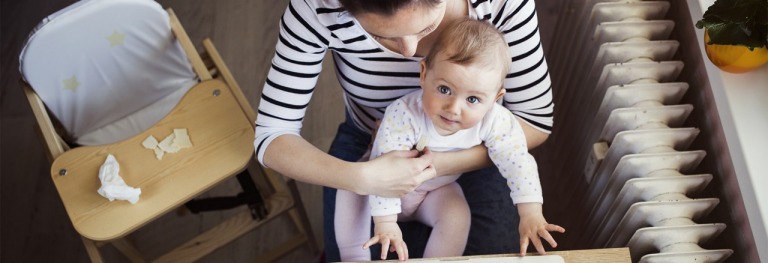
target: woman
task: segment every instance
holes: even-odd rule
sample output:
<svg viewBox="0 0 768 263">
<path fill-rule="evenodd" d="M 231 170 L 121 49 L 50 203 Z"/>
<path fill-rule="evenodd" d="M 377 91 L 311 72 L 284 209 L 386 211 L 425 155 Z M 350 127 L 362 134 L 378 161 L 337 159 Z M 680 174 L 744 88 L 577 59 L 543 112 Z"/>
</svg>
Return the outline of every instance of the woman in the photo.
<svg viewBox="0 0 768 263">
<path fill-rule="evenodd" d="M 510 48 L 511 59 L 510 70 L 504 84 L 507 92 L 503 105 L 514 112 L 523 125 L 529 147 L 535 147 L 545 140 L 551 128 L 553 108 L 549 77 L 540 42 L 533 0 L 506 0 L 468 2 L 464 0 L 409 0 L 387 1 L 343 0 L 292 0 L 281 20 L 281 28 L 275 56 L 261 98 L 254 145 L 260 162 L 294 179 L 324 186 L 324 211 L 326 256 L 330 262 L 338 260 L 333 224 L 335 188 L 345 189 L 361 195 L 402 196 L 434 176 L 463 173 L 459 181 L 472 213 L 472 223 L 465 255 L 516 252 L 518 218 L 503 180 L 491 163 L 483 146 L 452 153 L 427 153 L 417 157 L 417 151 L 394 151 L 367 162 L 357 162 L 367 149 L 376 120 L 382 116 L 385 108 L 396 99 L 419 88 L 419 61 L 430 49 L 435 38 L 444 25 L 463 17 L 488 21 L 503 33 Z M 341 124 L 328 155 L 311 145 L 299 135 L 302 120 L 321 69 L 321 63 L 327 49 L 332 51 L 338 78 L 344 91 L 347 121 Z M 411 255 L 419 256 L 418 246 L 411 249 Z M 404 226 L 403 232 L 423 231 Z M 408 240 L 415 245 L 420 241 Z"/>
</svg>

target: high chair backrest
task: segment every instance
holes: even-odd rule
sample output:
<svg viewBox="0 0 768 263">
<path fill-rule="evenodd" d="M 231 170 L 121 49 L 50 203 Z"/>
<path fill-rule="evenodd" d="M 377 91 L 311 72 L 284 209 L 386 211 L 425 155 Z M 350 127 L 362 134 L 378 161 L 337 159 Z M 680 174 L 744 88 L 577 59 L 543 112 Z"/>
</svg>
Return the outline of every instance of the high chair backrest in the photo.
<svg viewBox="0 0 768 263">
<path fill-rule="evenodd" d="M 164 117 L 187 90 L 198 81 L 184 52 L 172 33 L 168 14 L 159 4 L 151 0 L 84 0 L 53 14 L 46 19 L 33 31 L 20 55 L 20 70 L 24 79 L 40 97 L 49 110 L 78 144 L 87 145 L 110 143 L 125 139 L 139 133 Z"/>
</svg>

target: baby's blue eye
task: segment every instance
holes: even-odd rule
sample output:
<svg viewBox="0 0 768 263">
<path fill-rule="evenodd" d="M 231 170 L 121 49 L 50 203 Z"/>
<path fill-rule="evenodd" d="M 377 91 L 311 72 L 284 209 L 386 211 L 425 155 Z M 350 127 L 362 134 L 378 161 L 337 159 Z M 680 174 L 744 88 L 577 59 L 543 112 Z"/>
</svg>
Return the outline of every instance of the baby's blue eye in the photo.
<svg viewBox="0 0 768 263">
<path fill-rule="evenodd" d="M 467 98 L 467 101 L 472 104 L 478 103 L 480 102 L 479 98 L 472 96 Z"/>
<path fill-rule="evenodd" d="M 438 91 L 442 94 L 449 94 L 447 95 L 451 94 L 451 91 L 449 87 L 442 85 L 441 85 L 437 87 Z"/>
</svg>

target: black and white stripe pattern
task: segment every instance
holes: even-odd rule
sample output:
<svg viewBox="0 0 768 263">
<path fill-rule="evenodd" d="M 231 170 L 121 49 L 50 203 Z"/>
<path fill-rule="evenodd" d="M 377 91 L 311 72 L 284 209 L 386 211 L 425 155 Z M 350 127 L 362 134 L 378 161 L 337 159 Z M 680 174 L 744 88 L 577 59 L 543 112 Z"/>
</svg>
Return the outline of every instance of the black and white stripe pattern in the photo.
<svg viewBox="0 0 768 263">
<path fill-rule="evenodd" d="M 386 107 L 396 99 L 419 88 L 419 58 L 407 58 L 380 45 L 368 35 L 351 15 L 344 11 L 336 0 L 292 0 L 281 19 L 279 37 L 275 56 L 262 93 L 258 111 L 255 145 L 258 159 L 263 162 L 263 154 L 266 147 L 274 138 L 284 134 L 299 134 L 304 116 L 317 81 L 325 52 L 332 49 L 336 73 L 344 92 L 346 108 L 357 126 L 366 131 L 370 131 L 376 119 L 381 118 Z M 503 34 L 510 47 L 511 61 L 510 71 L 505 82 L 507 93 L 504 98 L 504 106 L 529 123 L 543 131 L 551 131 L 553 111 L 551 84 L 547 66 L 541 46 L 535 9 L 534 0 L 470 0 L 470 18 L 492 22 Z"/>
</svg>

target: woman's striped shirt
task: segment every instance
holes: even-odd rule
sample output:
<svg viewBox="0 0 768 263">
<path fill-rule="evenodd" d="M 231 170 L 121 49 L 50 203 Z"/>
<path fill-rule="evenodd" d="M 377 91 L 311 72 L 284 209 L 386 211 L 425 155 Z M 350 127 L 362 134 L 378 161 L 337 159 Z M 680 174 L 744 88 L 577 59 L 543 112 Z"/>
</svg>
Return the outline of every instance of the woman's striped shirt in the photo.
<svg viewBox="0 0 768 263">
<path fill-rule="evenodd" d="M 344 10 L 337 0 L 291 0 L 280 22 L 279 37 L 274 58 L 264 86 L 258 110 L 256 133 L 254 144 L 259 161 L 263 163 L 263 153 L 272 140 L 283 134 L 299 134 L 306 111 L 320 73 L 325 52 L 331 50 L 337 77 L 342 87 L 346 110 L 356 125 L 363 130 L 370 132 L 376 120 L 382 117 L 386 107 L 399 97 L 419 89 L 419 62 L 421 58 L 416 57 L 408 58 L 387 49 L 374 40 L 349 13 Z M 469 0 L 469 17 L 473 19 L 486 20 L 502 32 L 508 44 L 511 57 L 511 67 L 504 84 L 507 92 L 503 100 L 503 105 L 527 122 L 542 131 L 550 132 L 553 122 L 553 103 L 550 79 L 540 40 L 534 0 Z"/>
</svg>

